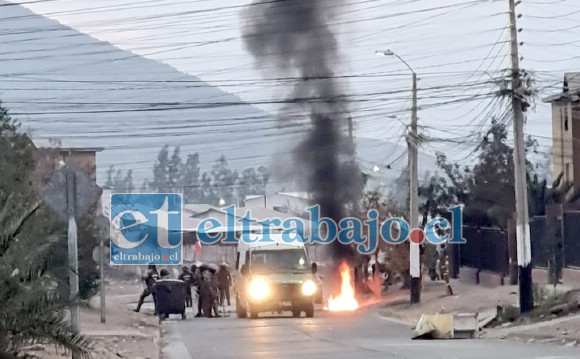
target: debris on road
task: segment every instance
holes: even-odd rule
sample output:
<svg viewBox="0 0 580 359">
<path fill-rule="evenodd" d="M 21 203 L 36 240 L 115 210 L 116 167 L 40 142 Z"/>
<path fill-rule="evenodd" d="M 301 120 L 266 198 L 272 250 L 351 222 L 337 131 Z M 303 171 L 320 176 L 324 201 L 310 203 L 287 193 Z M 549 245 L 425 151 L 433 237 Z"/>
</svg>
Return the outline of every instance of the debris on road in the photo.
<svg viewBox="0 0 580 359">
<path fill-rule="evenodd" d="M 480 330 L 488 325 L 496 319 L 501 309 L 499 306 L 494 308 L 489 309 L 479 312 L 477 316 L 478 326 Z"/>
<path fill-rule="evenodd" d="M 477 333 L 479 328 L 477 314 L 473 313 L 461 313 L 459 314 L 439 314 L 429 315 L 423 314 L 414 329 L 414 334 L 412 339 L 473 339 L 478 337 Z"/>
<path fill-rule="evenodd" d="M 453 315 L 449 314 L 439 314 L 429 315 L 423 314 L 414 329 L 415 333 L 412 339 L 448 339 L 453 337 Z"/>
</svg>

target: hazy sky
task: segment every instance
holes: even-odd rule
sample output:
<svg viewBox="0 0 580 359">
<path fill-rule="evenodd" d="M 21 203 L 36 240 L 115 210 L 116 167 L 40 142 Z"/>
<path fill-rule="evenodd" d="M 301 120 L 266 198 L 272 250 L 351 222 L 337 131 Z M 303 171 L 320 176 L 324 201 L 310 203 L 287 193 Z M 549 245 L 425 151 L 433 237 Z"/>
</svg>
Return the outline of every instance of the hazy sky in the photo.
<svg viewBox="0 0 580 359">
<path fill-rule="evenodd" d="M 419 119 L 423 133 L 432 139 L 422 150 L 432 153 L 436 150 L 445 150 L 453 159 L 465 159 L 485 124 L 508 109 L 508 103 L 485 95 L 498 88 L 492 81 L 502 77 L 502 73 L 509 65 L 507 0 L 347 0 L 348 5 L 340 9 L 338 17 L 332 19 L 342 53 L 336 60 L 338 75 L 345 76 L 346 92 L 354 98 L 369 99 L 353 108 L 357 136 L 384 139 L 403 144 L 404 124 L 409 122 L 411 78 L 409 71 L 394 57 L 375 57 L 374 50 L 390 48 L 401 56 L 415 69 L 419 77 Z M 267 82 L 261 82 L 265 72 L 258 71 L 240 39 L 241 16 L 240 11 L 250 0 L 71 0 L 39 1 L 16 1 L 41 14 L 124 49 L 171 65 L 217 86 L 225 80 L 236 80 L 236 85 L 223 88 L 250 102 L 283 98 L 288 89 L 269 86 Z M 521 67 L 532 71 L 543 96 L 560 91 L 564 72 L 580 70 L 580 0 L 523 0 L 518 7 L 521 49 Z M 543 153 L 550 153 L 551 122 L 549 106 L 539 102 L 535 111 L 528 114 L 526 133 L 537 136 Z M 396 114 L 400 119 L 388 118 Z"/>
</svg>

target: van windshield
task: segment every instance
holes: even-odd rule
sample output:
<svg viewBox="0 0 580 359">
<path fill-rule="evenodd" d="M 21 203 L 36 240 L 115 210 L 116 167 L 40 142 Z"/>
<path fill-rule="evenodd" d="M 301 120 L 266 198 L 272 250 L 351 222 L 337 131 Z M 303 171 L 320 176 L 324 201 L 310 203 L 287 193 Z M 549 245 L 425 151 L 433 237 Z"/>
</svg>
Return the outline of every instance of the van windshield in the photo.
<svg viewBox="0 0 580 359">
<path fill-rule="evenodd" d="M 310 266 L 304 250 L 302 249 L 286 249 L 282 250 L 260 250 L 252 251 L 251 260 L 251 265 L 252 271 L 258 273 L 262 272 L 299 271 L 304 271 L 309 270 Z"/>
</svg>

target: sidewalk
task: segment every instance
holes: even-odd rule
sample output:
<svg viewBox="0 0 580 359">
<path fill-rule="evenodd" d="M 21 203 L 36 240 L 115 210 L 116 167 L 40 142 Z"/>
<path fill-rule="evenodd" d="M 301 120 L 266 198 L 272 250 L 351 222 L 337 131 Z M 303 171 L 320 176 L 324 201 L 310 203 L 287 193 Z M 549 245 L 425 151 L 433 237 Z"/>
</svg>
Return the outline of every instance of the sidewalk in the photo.
<svg viewBox="0 0 580 359">
<path fill-rule="evenodd" d="M 499 305 L 504 306 L 517 304 L 518 298 L 518 290 L 517 286 L 502 286 L 491 289 L 480 286 L 468 284 L 455 280 L 450 283 L 455 295 L 449 297 L 446 292 L 446 286 L 444 282 L 426 282 L 421 294 L 421 303 L 416 305 L 409 304 L 409 291 L 404 291 L 391 289 L 384 295 L 386 303 L 384 308 L 381 310 L 381 314 L 414 324 L 419 320 L 422 314 L 433 314 L 441 312 L 451 313 L 466 312 L 478 312 L 485 309 L 493 308 Z"/>
<path fill-rule="evenodd" d="M 104 358 L 158 359 L 160 348 L 160 329 L 157 318 L 153 316 L 153 308 L 150 297 L 148 298 L 150 309 L 143 307 L 139 314 L 132 311 L 136 306 L 142 287 L 141 283 L 134 282 L 111 282 L 107 284 L 105 323 L 101 323 L 100 306 L 100 297 L 98 296 L 92 299 L 89 307 L 85 304 L 80 311 L 80 331 L 95 342 L 92 351 L 93 358 Z M 70 358 L 70 354 L 57 353 L 52 346 L 37 345 L 32 348 L 34 354 L 45 359 Z"/>
<path fill-rule="evenodd" d="M 564 344 L 570 346 L 576 346 L 580 341 L 580 315 L 576 314 L 551 320 L 524 325 L 498 329 L 486 330 L 484 334 L 484 338 L 497 339 L 524 340 L 530 342 L 539 342 Z"/>
<path fill-rule="evenodd" d="M 464 283 L 454 280 L 451 284 L 454 294 L 453 296 L 447 296 L 445 284 L 441 282 L 427 282 L 421 294 L 421 303 L 414 305 L 409 304 L 409 291 L 389 290 L 385 296 L 385 303 L 380 311 L 381 315 L 400 320 L 413 326 L 417 323 L 422 314 L 449 313 L 475 313 L 498 306 L 518 305 L 518 286 L 502 286 L 495 288 L 489 288 Z M 573 314 L 569 316 L 528 324 L 512 326 L 505 325 L 497 328 L 482 329 L 480 337 L 491 339 L 504 339 L 534 342 L 556 343 L 570 346 L 574 346 L 580 342 L 580 314 Z"/>
</svg>

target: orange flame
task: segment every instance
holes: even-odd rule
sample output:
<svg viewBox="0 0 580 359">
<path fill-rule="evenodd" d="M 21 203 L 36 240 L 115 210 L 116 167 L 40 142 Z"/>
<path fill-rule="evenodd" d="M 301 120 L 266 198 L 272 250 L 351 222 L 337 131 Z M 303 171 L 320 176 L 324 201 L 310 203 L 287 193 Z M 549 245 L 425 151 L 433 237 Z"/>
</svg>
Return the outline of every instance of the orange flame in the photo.
<svg viewBox="0 0 580 359">
<path fill-rule="evenodd" d="M 354 288 L 351 281 L 350 268 L 344 262 L 341 266 L 341 290 L 340 295 L 335 298 L 331 296 L 328 301 L 327 309 L 331 311 L 354 311 L 359 308 L 359 304 L 355 297 L 355 293 Z"/>
</svg>

